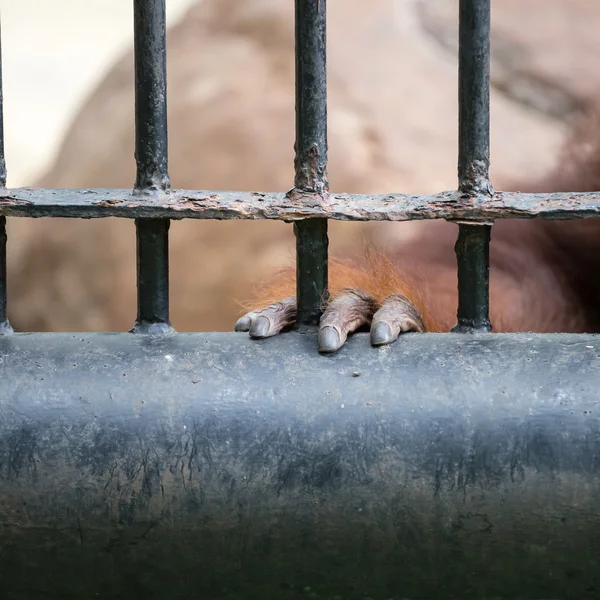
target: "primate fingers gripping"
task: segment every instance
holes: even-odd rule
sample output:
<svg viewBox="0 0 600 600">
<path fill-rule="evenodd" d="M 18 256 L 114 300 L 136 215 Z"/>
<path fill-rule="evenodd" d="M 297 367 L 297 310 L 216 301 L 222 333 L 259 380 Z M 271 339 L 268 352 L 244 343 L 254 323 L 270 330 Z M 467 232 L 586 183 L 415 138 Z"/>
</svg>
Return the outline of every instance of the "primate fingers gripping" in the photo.
<svg viewBox="0 0 600 600">
<path fill-rule="evenodd" d="M 249 332 L 250 338 L 260 339 L 269 337 L 277 334 L 295 323 L 297 311 L 295 297 L 290 297 L 283 300 L 276 302 L 261 310 L 251 311 L 240 318 L 235 325 L 235 332 Z"/>
<path fill-rule="evenodd" d="M 394 294 L 387 297 L 379 309 L 376 300 L 369 294 L 361 290 L 344 290 L 336 299 L 332 301 L 321 318 L 319 333 L 319 352 L 334 352 L 343 346 L 348 335 L 366 325 L 370 325 L 370 339 L 372 345 L 377 346 L 388 344 L 396 340 L 401 332 L 424 332 L 426 328 L 421 313 L 409 299 L 400 294 Z"/>
<path fill-rule="evenodd" d="M 425 332 L 426 328 L 420 311 L 408 298 L 401 294 L 393 294 L 387 297 L 379 308 L 374 297 L 368 293 L 358 289 L 345 289 L 329 303 L 320 320 L 318 339 L 319 352 L 328 353 L 334 352 L 341 348 L 347 339 L 348 335 L 366 326 L 370 326 L 371 345 L 379 346 L 391 343 L 403 332 Z M 294 324 L 297 311 L 295 297 L 290 297 L 259 310 L 251 311 L 239 319 L 235 327 L 235 331 L 248 332 L 251 338 L 260 339 L 275 335 Z"/>
<path fill-rule="evenodd" d="M 353 289 L 346 289 L 330 302 L 322 316 L 320 321 L 318 339 L 318 348 L 320 352 L 334 352 L 343 346 L 349 334 L 364 326 L 370 325 L 374 314 L 377 309 L 377 302 L 371 295 L 361 290 Z"/>
<path fill-rule="evenodd" d="M 388 344 L 396 340 L 400 333 L 411 332 L 425 332 L 426 329 L 423 318 L 418 308 L 407 298 L 401 294 L 394 294 L 387 297 L 379 310 L 375 313 L 373 317 L 370 336 L 372 345 L 376 346 Z"/>
</svg>

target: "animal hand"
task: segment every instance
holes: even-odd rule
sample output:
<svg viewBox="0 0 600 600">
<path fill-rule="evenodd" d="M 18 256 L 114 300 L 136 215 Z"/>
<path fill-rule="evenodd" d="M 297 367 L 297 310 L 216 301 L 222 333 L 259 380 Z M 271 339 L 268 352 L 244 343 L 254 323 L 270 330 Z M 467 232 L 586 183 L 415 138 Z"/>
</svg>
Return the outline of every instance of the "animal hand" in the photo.
<svg viewBox="0 0 600 600">
<path fill-rule="evenodd" d="M 373 296 L 359 289 L 344 289 L 330 301 L 320 320 L 318 338 L 318 348 L 320 352 L 334 352 L 341 348 L 349 335 L 363 327 L 369 326 L 371 345 L 378 346 L 389 344 L 396 340 L 401 333 L 410 332 L 425 332 L 426 328 L 420 310 L 403 294 L 391 294 L 379 305 Z M 296 297 L 289 297 L 264 308 L 247 313 L 236 322 L 235 331 L 248 332 L 251 338 L 258 339 L 270 337 L 288 329 L 296 322 Z"/>
</svg>

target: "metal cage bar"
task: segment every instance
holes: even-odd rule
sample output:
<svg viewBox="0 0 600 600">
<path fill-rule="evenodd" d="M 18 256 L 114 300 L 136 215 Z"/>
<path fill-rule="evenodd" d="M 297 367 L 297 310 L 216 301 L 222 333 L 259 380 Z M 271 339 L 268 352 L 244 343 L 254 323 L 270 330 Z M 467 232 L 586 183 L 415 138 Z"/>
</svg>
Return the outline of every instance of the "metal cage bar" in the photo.
<svg viewBox="0 0 600 600">
<path fill-rule="evenodd" d="M 0 334 L 8 333 L 12 332 L 7 315 L 7 248 L 6 217 L 0 215 Z M 6 168 L 4 142 L 3 109 L 2 74 L 1 28 L 0 23 L 0 194 L 6 188 Z"/>
<path fill-rule="evenodd" d="M 134 0 L 135 108 L 135 153 L 137 165 L 137 172 L 134 190 L 136 194 L 153 194 L 167 192 L 170 187 L 168 166 L 166 55 L 166 11 L 165 0 Z M 171 331 L 169 312 L 168 220 L 149 220 L 139 217 L 136 222 L 138 311 L 136 323 L 132 331 L 144 333 L 159 333 Z"/>
<path fill-rule="evenodd" d="M 9 323 L 7 315 L 7 263 L 6 259 L 7 249 L 6 217 L 0 215 L 0 335 L 3 334 L 12 332 L 12 329 Z"/>
<path fill-rule="evenodd" d="M 301 199 L 304 193 L 317 194 L 322 205 L 327 196 L 328 189 L 327 170 L 327 103 L 326 52 L 326 0 L 295 0 L 296 121 L 295 168 L 295 178 L 293 194 Z M 318 324 L 323 303 L 327 299 L 328 273 L 328 239 L 326 219 L 311 219 L 294 223 L 294 230 L 296 237 L 297 323 L 300 328 Z"/>
<path fill-rule="evenodd" d="M 459 11 L 459 144 L 458 167 L 459 192 L 481 200 L 491 198 L 492 189 L 489 177 L 489 149 L 490 51 L 490 0 L 460 0 Z M 453 330 L 459 332 L 488 331 L 492 329 L 489 317 L 489 245 L 491 228 L 489 224 L 470 224 L 460 223 L 456 247 L 458 278 L 458 321 Z"/>
</svg>

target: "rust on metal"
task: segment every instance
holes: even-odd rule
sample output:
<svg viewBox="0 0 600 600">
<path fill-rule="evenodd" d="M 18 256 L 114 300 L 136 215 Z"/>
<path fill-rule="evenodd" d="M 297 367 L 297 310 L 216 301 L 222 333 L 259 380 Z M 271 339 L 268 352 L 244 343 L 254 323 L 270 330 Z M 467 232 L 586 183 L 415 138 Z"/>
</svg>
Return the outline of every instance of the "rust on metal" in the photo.
<svg viewBox="0 0 600 600">
<path fill-rule="evenodd" d="M 578 219 L 600 217 L 600 193 L 548 193 L 526 194 L 497 191 L 491 196 L 472 197 L 453 191 L 427 195 L 388 194 L 378 195 L 361 195 L 318 193 L 295 190 L 283 193 L 172 190 L 168 193 L 162 192 L 147 197 L 133 194 L 129 189 L 93 189 L 89 190 L 14 188 L 0 191 L 0 216 L 21 217 L 104 218 L 110 217 L 131 218 L 206 219 L 227 220 L 279 220 L 291 222 L 317 218 L 345 221 L 402 221 L 432 219 L 442 219 L 475 223 L 488 223 L 504 218 Z"/>
</svg>

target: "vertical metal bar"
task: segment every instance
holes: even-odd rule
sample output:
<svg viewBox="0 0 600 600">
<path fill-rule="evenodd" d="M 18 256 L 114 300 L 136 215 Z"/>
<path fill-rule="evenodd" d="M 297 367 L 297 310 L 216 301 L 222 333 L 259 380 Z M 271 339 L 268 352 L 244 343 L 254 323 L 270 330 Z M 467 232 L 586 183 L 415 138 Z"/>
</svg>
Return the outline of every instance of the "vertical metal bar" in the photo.
<svg viewBox="0 0 600 600">
<path fill-rule="evenodd" d="M 324 194 L 328 193 L 327 166 L 327 91 L 326 62 L 326 0 L 295 0 L 296 111 L 295 176 L 295 190 Z M 300 329 L 318 324 L 323 303 L 327 298 L 328 272 L 328 240 L 326 219 L 312 219 L 294 224 L 296 240 L 297 304 L 297 325 Z"/>
<path fill-rule="evenodd" d="M 2 216 L 0 218 L 0 335 L 13 332 L 9 323 L 7 315 L 7 271 L 6 254 L 7 246 L 6 223 L 6 217 Z"/>
<path fill-rule="evenodd" d="M 460 0 L 459 13 L 459 147 L 458 168 L 459 190 L 477 200 L 492 194 L 492 188 L 489 178 L 489 131 L 490 69 L 490 0 Z M 489 317 L 489 245 L 491 230 L 489 225 L 459 224 L 459 232 L 455 249 L 457 257 L 458 281 L 458 322 L 452 331 L 465 332 L 488 332 L 492 329 Z"/>
<path fill-rule="evenodd" d="M 166 13 L 165 0 L 134 0 L 135 104 L 135 154 L 137 165 L 135 192 L 143 194 L 159 194 L 169 191 L 168 158 L 166 53 Z M 169 312 L 168 220 L 136 219 L 138 312 L 136 323 L 132 331 L 139 333 L 162 333 L 171 331 Z"/>
<path fill-rule="evenodd" d="M 492 330 L 489 318 L 489 246 L 491 227 L 484 225 L 466 225 L 460 224 L 458 238 L 455 247 L 457 258 L 459 283 L 458 288 L 458 324 L 452 331 L 465 332 L 488 332 Z"/>
<path fill-rule="evenodd" d="M 7 315 L 7 246 L 6 223 L 6 218 L 2 216 L 0 219 L 0 334 L 4 334 L 12 332 Z M 3 115 L 2 55 L 1 46 L 1 23 L 0 25 L 0 189 L 5 189 L 6 185 L 6 168 L 4 142 Z"/>
</svg>

